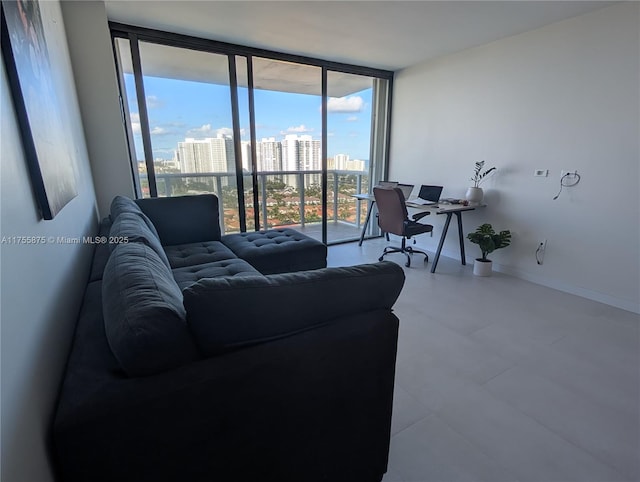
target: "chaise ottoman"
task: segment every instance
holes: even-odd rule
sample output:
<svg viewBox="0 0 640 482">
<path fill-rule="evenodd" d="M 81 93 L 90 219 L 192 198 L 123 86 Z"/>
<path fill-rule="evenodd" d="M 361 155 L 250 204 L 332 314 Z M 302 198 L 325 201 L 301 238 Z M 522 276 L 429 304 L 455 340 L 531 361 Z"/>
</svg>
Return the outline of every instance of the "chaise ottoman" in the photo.
<svg viewBox="0 0 640 482">
<path fill-rule="evenodd" d="M 221 240 L 235 255 L 249 263 L 261 273 L 265 275 L 324 268 L 326 267 L 327 247 L 321 242 L 292 229 L 285 228 L 256 232 L 252 232 L 224 235 Z"/>
</svg>

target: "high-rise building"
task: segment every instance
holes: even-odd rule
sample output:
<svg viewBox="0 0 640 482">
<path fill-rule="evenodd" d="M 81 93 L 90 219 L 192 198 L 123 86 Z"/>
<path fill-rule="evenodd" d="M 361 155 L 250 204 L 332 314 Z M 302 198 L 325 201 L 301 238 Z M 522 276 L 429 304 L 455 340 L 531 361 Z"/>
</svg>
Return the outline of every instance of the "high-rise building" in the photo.
<svg viewBox="0 0 640 482">
<path fill-rule="evenodd" d="M 336 154 L 334 157 L 334 169 L 339 170 L 346 170 L 347 168 L 347 164 L 350 158 L 350 156 L 346 154 Z"/>
<path fill-rule="evenodd" d="M 364 171 L 365 169 L 365 161 L 355 159 L 353 160 L 347 160 L 345 164 L 345 168 L 343 169 L 350 171 Z"/>
<path fill-rule="evenodd" d="M 282 164 L 283 170 L 290 171 L 294 171 L 298 170 L 298 156 L 299 148 L 298 144 L 297 135 L 287 135 L 282 142 Z"/>
<path fill-rule="evenodd" d="M 177 158 L 180 163 L 181 171 L 185 173 L 229 172 L 235 171 L 235 158 L 233 140 L 231 136 L 219 135 L 215 138 L 207 138 L 203 139 L 187 138 L 182 142 L 178 142 Z"/>
<path fill-rule="evenodd" d="M 354 159 L 350 159 L 350 156 L 346 154 L 337 154 L 332 158 L 328 159 L 328 170 L 349 171 L 365 171 L 365 161 Z"/>
<path fill-rule="evenodd" d="M 286 136 L 282 143 L 282 157 L 283 169 L 291 171 L 308 170 L 321 170 L 321 144 L 320 140 L 315 140 L 309 135 L 304 135 L 300 136 L 293 134 Z"/>
<path fill-rule="evenodd" d="M 282 143 L 276 141 L 274 137 L 269 138 L 263 138 L 259 143 L 258 141 L 256 146 L 257 164 L 257 170 L 261 172 L 268 171 L 279 171 L 283 169 L 283 157 L 282 155 L 283 147 Z"/>
<path fill-rule="evenodd" d="M 241 157 L 242 155 L 241 161 L 242 167 L 245 172 L 251 172 L 251 143 L 248 141 L 241 141 Z"/>
<path fill-rule="evenodd" d="M 321 149 L 321 144 L 320 140 L 315 140 L 309 135 L 299 136 L 298 144 L 299 142 L 299 160 L 298 162 L 299 170 L 322 170 L 320 153 Z"/>
</svg>

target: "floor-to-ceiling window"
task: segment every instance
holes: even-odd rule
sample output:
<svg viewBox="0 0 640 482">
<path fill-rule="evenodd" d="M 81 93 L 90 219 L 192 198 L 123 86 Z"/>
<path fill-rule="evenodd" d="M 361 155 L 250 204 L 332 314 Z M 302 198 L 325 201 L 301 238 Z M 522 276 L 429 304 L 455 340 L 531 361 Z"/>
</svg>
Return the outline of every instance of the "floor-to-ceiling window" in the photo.
<svg viewBox="0 0 640 482">
<path fill-rule="evenodd" d="M 112 34 L 119 73 L 136 190 L 139 196 L 171 196 L 212 192 L 219 196 L 222 226 L 225 233 L 285 226 L 294 227 L 320 240 L 331 243 L 358 239 L 368 204 L 355 201 L 351 194 L 369 192 L 374 183 L 385 178 L 387 159 L 391 72 L 383 71 L 264 51 L 112 23 Z M 371 226 L 369 234 L 377 234 L 376 226 Z"/>
<path fill-rule="evenodd" d="M 321 236 L 322 208 L 321 196 L 322 190 L 322 154 L 321 147 L 322 125 L 322 68 L 315 66 L 258 57 L 253 57 L 257 168 L 260 174 L 259 185 L 260 191 L 261 229 L 295 225 L 311 231 L 315 225 L 317 235 Z"/>
</svg>

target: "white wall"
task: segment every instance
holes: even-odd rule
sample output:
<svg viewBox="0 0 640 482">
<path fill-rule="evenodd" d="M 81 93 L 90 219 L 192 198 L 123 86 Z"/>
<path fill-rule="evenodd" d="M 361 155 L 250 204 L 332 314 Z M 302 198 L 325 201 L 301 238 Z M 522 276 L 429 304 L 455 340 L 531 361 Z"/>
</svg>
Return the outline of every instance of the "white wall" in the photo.
<svg viewBox="0 0 640 482">
<path fill-rule="evenodd" d="M 2 463 L 0 479 L 9 482 L 45 482 L 53 479 L 48 450 L 47 436 L 79 306 L 87 279 L 92 245 L 66 245 L 50 243 L 42 245 L 0 244 L 1 410 Z M 95 234 L 97 219 L 94 191 L 68 54 L 60 9 L 57 2 L 40 2 L 51 62 L 58 81 L 60 103 L 67 106 L 67 120 L 71 137 L 68 141 L 77 165 L 79 194 L 51 221 L 40 220 L 32 193 L 5 70 L 1 67 L 1 155 L 0 236 L 78 237 Z"/>
<path fill-rule="evenodd" d="M 63 1 L 61 5 L 84 127 L 94 178 L 99 211 L 102 217 L 108 215 L 110 204 L 114 196 L 119 195 L 134 197 L 132 173 L 125 133 L 121 115 L 118 86 L 107 16 L 104 3 L 100 1 L 81 2 L 77 1 Z"/>
<path fill-rule="evenodd" d="M 443 197 L 463 197 L 476 160 L 487 160 L 487 166 L 497 166 L 499 171 L 484 184 L 487 208 L 465 215 L 465 233 L 484 222 L 491 222 L 496 229 L 509 229 L 514 233 L 512 246 L 491 254 L 497 269 L 530 280 L 636 312 L 640 311 L 640 298 L 639 99 L 639 30 L 640 4 L 623 3 L 412 67 L 398 73 L 395 80 L 390 167 L 390 178 L 407 182 L 445 185 Z M 582 178 L 578 186 L 565 189 L 556 201 L 552 200 L 560 188 L 560 170 L 578 170 Z M 432 216 L 429 221 L 437 226 L 437 236 L 417 238 L 422 245 L 434 250 L 444 220 Z M 543 265 L 537 265 L 534 255 L 539 240 L 549 240 Z M 458 255 L 454 225 L 445 246 L 447 255 Z M 467 256 L 470 261 L 479 254 L 477 246 L 467 243 Z M 533 177 L 534 169 L 550 169 L 549 178 Z"/>
</svg>

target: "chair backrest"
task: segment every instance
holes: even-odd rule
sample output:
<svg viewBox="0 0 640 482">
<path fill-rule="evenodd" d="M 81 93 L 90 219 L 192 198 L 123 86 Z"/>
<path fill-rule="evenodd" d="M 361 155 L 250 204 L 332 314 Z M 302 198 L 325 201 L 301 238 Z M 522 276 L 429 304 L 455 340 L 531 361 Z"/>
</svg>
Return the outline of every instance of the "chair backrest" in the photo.
<svg viewBox="0 0 640 482">
<path fill-rule="evenodd" d="M 385 189 L 374 187 L 373 191 L 377 206 L 378 212 L 378 223 L 382 231 L 402 236 L 404 235 L 404 227 L 405 223 L 408 219 L 408 215 L 403 194 L 401 188 Z"/>
</svg>

